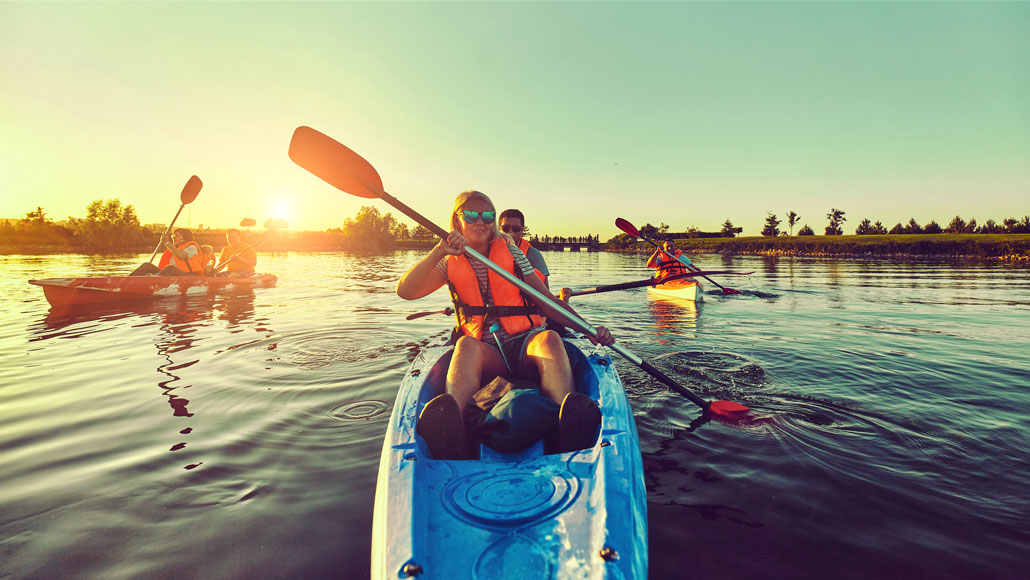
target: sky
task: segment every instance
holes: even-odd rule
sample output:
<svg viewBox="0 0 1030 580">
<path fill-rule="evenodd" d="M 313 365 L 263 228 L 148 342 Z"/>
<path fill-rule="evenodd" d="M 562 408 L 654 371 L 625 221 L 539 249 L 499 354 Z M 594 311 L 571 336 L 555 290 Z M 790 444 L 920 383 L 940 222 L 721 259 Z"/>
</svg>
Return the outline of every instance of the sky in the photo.
<svg viewBox="0 0 1030 580">
<path fill-rule="evenodd" d="M 948 221 L 956 215 L 983 221 L 1030 215 L 1030 2 L 731 2 L 513 2 L 214 3 L 200 2 L 0 2 L 0 218 L 17 218 L 40 205 L 50 218 L 83 217 L 91 200 L 116 198 L 135 207 L 142 223 L 168 223 L 179 207 L 179 192 L 194 173 L 205 182 L 198 199 L 184 210 L 177 225 L 230 227 L 245 217 L 286 219 L 292 231 L 336 228 L 365 204 L 398 215 L 385 201 L 355 198 L 326 184 L 291 162 L 286 153 L 294 128 L 307 124 L 363 155 L 378 170 L 387 192 L 440 225 L 446 222 L 457 192 L 483 190 L 500 209 L 521 208 L 532 233 L 615 236 L 614 219 L 717 232 L 726 220 L 756 236 L 770 211 L 783 219 L 789 210 L 821 234 L 831 208 L 845 210 L 847 234 L 865 217 L 882 223 Z"/>
</svg>

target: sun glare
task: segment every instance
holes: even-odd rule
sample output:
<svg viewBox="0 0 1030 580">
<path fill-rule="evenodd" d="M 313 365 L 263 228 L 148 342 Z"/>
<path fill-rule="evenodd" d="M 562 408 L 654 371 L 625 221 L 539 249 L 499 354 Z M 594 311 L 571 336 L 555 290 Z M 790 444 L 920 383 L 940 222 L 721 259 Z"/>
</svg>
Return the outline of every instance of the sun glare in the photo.
<svg viewBox="0 0 1030 580">
<path fill-rule="evenodd" d="M 293 218 L 293 203 L 287 197 L 279 197 L 271 200 L 268 209 L 270 218 L 274 218 L 284 220 L 288 222 Z"/>
</svg>

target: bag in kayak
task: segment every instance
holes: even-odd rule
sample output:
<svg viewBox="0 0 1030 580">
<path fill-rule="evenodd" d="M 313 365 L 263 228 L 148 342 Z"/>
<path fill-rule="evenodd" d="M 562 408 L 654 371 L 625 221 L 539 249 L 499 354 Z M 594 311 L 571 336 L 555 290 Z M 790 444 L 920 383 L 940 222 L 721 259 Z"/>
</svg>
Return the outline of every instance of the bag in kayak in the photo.
<svg viewBox="0 0 1030 580">
<path fill-rule="evenodd" d="M 542 394 L 538 385 L 525 381 L 518 380 L 514 383 L 498 376 L 474 395 L 473 406 L 469 408 L 467 428 L 470 435 L 481 443 L 501 453 L 517 453 L 529 447 L 538 440 L 552 432 L 557 426 L 559 407 L 554 401 Z"/>
</svg>

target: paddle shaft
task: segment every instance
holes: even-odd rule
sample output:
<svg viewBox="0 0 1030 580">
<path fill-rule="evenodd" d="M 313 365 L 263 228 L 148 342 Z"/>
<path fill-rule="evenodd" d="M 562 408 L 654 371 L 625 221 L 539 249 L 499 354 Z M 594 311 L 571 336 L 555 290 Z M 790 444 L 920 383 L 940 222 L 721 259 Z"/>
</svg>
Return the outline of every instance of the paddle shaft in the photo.
<svg viewBox="0 0 1030 580">
<path fill-rule="evenodd" d="M 494 263 L 477 251 L 466 245 L 465 250 L 466 254 L 481 263 L 504 279 L 535 299 L 535 303 L 549 316 L 556 318 L 562 323 L 593 338 L 597 337 L 597 330 L 583 319 L 571 312 L 555 304 L 552 297 L 539 292 L 511 273 Z M 618 343 L 613 343 L 607 347 L 614 351 L 680 394 L 684 396 L 704 410 L 709 410 L 710 404 L 677 383 L 672 379 Z M 448 233 L 386 192 L 379 192 L 383 200 L 441 238 L 447 239 Z"/>
<path fill-rule="evenodd" d="M 707 274 L 739 274 L 738 272 L 724 271 L 695 271 L 687 273 L 674 275 L 663 278 L 653 278 L 646 280 L 595 287 L 571 292 L 569 296 L 575 296 L 592 294 L 627 289 L 639 288 L 648 286 L 653 287 L 674 280 L 699 276 L 703 276 Z"/>
<path fill-rule="evenodd" d="M 186 203 L 182 203 L 175 216 L 162 236 L 162 240 L 160 240 L 151 257 L 148 261 L 148 263 L 152 263 L 154 259 L 160 250 L 163 246 L 163 238 L 171 232 L 173 227 Z"/>
</svg>

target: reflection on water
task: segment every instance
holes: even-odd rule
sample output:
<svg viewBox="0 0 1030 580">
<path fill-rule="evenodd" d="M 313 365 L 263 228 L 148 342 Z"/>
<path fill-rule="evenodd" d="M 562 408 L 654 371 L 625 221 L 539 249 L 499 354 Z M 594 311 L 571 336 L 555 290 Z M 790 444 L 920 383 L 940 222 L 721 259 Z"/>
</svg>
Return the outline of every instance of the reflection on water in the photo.
<svg viewBox="0 0 1030 580">
<path fill-rule="evenodd" d="M 714 422 L 635 366 L 614 359 L 634 409 L 645 457 L 653 577 L 684 577 L 683 545 L 691 545 L 690 576 L 721 578 L 800 577 L 863 578 L 1000 578 L 1030 567 L 1025 491 L 1030 479 L 1024 467 L 1030 436 L 1026 423 L 1030 301 L 1030 265 L 948 260 L 912 262 L 701 255 L 696 260 L 703 268 L 757 272 L 749 277 L 713 277 L 743 294 L 727 295 L 709 285 L 703 304 L 653 296 L 641 289 L 582 296 L 573 304 L 589 323 L 608 326 L 622 344 L 703 397 L 741 402 L 754 410 L 746 422 Z M 414 303 L 397 300 L 393 289 L 400 274 L 423 254 L 403 251 L 383 256 L 294 252 L 261 256 L 261 268 L 280 276 L 276 288 L 76 310 L 53 311 L 26 279 L 130 271 L 150 256 L 0 256 L 0 550 L 0 576 L 126 578 L 330 578 L 367 576 L 371 514 L 381 444 L 400 379 L 415 353 L 447 335 L 454 317 L 404 318 L 410 312 L 440 310 L 449 304 L 443 291 Z M 645 256 L 598 253 L 546 253 L 553 287 L 584 287 L 646 279 Z"/>
<path fill-rule="evenodd" d="M 651 316 L 654 322 L 655 334 L 660 336 L 669 335 L 675 335 L 694 339 L 698 323 L 699 312 L 703 306 L 692 300 L 688 300 L 648 293 L 648 305 Z M 659 342 L 668 342 L 668 339 L 659 339 Z"/>
</svg>

